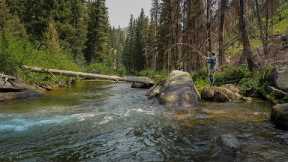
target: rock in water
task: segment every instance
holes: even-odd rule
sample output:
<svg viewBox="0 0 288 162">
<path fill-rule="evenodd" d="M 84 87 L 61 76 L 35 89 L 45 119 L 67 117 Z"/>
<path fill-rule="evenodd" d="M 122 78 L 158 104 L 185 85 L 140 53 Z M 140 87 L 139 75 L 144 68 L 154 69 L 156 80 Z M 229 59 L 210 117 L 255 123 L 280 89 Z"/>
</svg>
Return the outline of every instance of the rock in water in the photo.
<svg viewBox="0 0 288 162">
<path fill-rule="evenodd" d="M 148 89 L 152 87 L 154 85 L 143 83 L 133 82 L 131 86 L 131 88 L 145 89 Z"/>
<path fill-rule="evenodd" d="M 150 90 L 147 95 L 149 97 L 157 97 L 161 104 L 165 105 L 172 108 L 179 109 L 183 109 L 190 108 L 194 107 L 198 105 L 200 100 L 200 96 L 194 84 L 191 76 L 188 72 L 178 71 L 173 71 L 169 76 L 167 80 L 161 85 L 157 85 Z"/>
<path fill-rule="evenodd" d="M 288 102 L 287 104 L 283 104 L 277 105 L 272 108 L 271 119 L 272 122 L 278 127 L 282 129 L 288 130 Z"/>
<path fill-rule="evenodd" d="M 240 150 L 240 143 L 238 139 L 234 136 L 230 134 L 228 134 L 220 136 L 217 140 L 218 144 L 225 150 L 227 151 L 231 151 L 235 152 Z"/>
<path fill-rule="evenodd" d="M 215 161 L 230 162 L 238 161 L 239 159 L 239 154 L 241 150 L 241 144 L 239 140 L 234 135 L 228 134 L 224 134 L 226 135 L 222 135 L 216 139 L 216 142 L 212 148 L 211 152 L 214 158 L 213 158 Z"/>
<path fill-rule="evenodd" d="M 276 70 L 276 68 L 273 73 L 273 79 L 274 83 L 278 88 L 283 90 L 287 92 L 288 92 L 288 67 L 283 67 Z"/>
</svg>

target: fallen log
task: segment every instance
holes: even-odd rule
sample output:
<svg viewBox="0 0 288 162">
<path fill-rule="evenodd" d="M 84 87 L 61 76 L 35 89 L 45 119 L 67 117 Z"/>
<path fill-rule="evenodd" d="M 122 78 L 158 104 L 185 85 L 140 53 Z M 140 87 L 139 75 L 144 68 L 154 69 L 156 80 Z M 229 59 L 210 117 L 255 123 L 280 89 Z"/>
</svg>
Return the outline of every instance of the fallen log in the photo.
<svg viewBox="0 0 288 162">
<path fill-rule="evenodd" d="M 0 78 L 3 79 L 3 78 L 7 80 L 16 80 L 16 77 L 11 76 L 3 74 L 4 73 L 0 73 Z"/>
<path fill-rule="evenodd" d="M 31 71 L 31 72 L 44 73 L 50 74 L 59 75 L 70 77 L 76 77 L 88 79 L 94 79 L 109 80 L 118 82 L 120 81 L 129 82 L 133 83 L 133 82 L 137 83 L 141 83 L 149 85 L 154 85 L 154 81 L 149 78 L 145 77 L 125 77 L 113 76 L 98 74 L 90 73 L 78 72 L 62 70 L 54 69 L 49 69 L 37 67 L 33 67 L 25 65 L 24 64 L 23 69 Z"/>
</svg>

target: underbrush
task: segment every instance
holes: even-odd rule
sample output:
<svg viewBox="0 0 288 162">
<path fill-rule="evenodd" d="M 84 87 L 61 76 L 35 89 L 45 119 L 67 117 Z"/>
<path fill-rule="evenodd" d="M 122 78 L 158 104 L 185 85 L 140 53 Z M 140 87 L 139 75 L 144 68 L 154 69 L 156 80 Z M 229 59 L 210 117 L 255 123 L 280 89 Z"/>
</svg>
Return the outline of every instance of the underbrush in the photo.
<svg viewBox="0 0 288 162">
<path fill-rule="evenodd" d="M 82 69 L 75 63 L 74 63 L 73 59 L 69 53 L 64 50 L 61 50 L 60 53 L 53 53 L 49 50 L 45 48 L 41 48 L 37 47 L 32 43 L 28 40 L 15 38 L 7 36 L 8 37 L 2 37 L 0 40 L 1 41 L 0 46 L 0 66 L 1 72 L 12 75 L 17 76 L 23 80 L 30 83 L 43 84 L 58 84 L 61 82 L 65 82 L 68 78 L 61 77 L 57 76 L 54 76 L 50 74 L 40 74 L 32 73 L 28 71 L 22 69 L 22 65 L 36 66 L 46 68 L 52 68 L 59 69 L 76 71 L 80 71 Z"/>
<path fill-rule="evenodd" d="M 239 86 L 241 94 L 245 96 L 256 97 L 264 98 L 276 103 L 288 102 L 288 97 L 282 96 L 278 96 L 280 95 L 272 91 L 270 87 L 273 86 L 273 68 L 268 66 L 253 72 L 249 71 L 246 65 L 235 66 L 229 65 L 224 67 L 222 72 L 216 72 L 215 77 L 215 85 L 220 86 L 226 84 L 233 84 Z M 201 91 L 205 87 L 210 86 L 207 78 L 208 76 L 207 70 L 204 69 L 199 71 L 193 75 L 193 79 L 195 83 L 197 88 Z"/>
</svg>

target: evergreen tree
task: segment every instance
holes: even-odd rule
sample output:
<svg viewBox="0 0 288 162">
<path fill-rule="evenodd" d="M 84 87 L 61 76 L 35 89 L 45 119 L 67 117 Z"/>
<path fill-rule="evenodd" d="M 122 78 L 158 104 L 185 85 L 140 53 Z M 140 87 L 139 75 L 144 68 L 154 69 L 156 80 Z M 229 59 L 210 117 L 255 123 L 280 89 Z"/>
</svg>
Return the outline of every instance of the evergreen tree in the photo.
<svg viewBox="0 0 288 162">
<path fill-rule="evenodd" d="M 51 55 L 52 54 L 60 54 L 62 52 L 61 49 L 60 43 L 59 40 L 59 36 L 57 30 L 55 26 L 55 23 L 53 19 L 51 19 L 48 24 L 47 30 L 44 34 L 45 44 Z"/>
<path fill-rule="evenodd" d="M 134 62 L 134 71 L 140 71 L 144 69 L 145 59 L 145 55 L 144 57 L 145 51 L 144 52 L 145 44 L 145 25 L 146 25 L 145 22 L 146 20 L 144 10 L 142 9 L 139 17 L 137 20 L 135 30 L 135 54 L 134 59 L 135 57 L 133 64 Z"/>
<path fill-rule="evenodd" d="M 124 49 L 123 51 L 122 58 L 123 65 L 126 67 L 127 71 L 131 73 L 134 69 L 133 68 L 133 63 L 134 57 L 133 59 L 134 48 L 134 44 L 135 36 L 134 38 L 135 30 L 134 32 L 135 27 L 133 26 L 135 26 L 134 22 L 135 22 L 133 15 L 131 15 L 128 29 L 127 36 Z"/>
<path fill-rule="evenodd" d="M 111 54 L 110 54 L 112 61 L 113 65 L 113 69 L 116 70 L 120 68 L 121 66 L 121 55 L 122 55 L 125 43 L 125 33 L 119 26 L 117 29 L 113 27 L 110 32 L 111 46 Z"/>
<path fill-rule="evenodd" d="M 104 59 L 107 59 L 109 51 L 109 31 L 108 14 L 107 9 L 105 5 L 105 0 L 98 0 L 95 2 L 90 3 L 89 8 L 89 14 L 88 31 L 88 35 L 86 44 L 85 55 L 86 60 L 89 64 L 93 63 L 107 61 Z"/>
</svg>

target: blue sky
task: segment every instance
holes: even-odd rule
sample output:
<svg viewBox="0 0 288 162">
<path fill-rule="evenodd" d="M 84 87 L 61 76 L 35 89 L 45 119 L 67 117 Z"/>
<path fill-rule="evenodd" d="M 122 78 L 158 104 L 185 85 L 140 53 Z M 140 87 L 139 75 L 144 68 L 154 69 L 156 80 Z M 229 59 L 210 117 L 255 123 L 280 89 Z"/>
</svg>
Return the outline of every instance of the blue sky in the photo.
<svg viewBox="0 0 288 162">
<path fill-rule="evenodd" d="M 131 14 L 135 15 L 139 15 L 142 7 L 143 8 L 144 8 L 146 15 L 148 15 L 150 11 L 151 5 L 151 0 L 106 0 L 106 3 L 109 10 L 109 15 L 110 21 L 112 25 L 117 27 L 119 24 L 121 27 L 125 27 L 128 26 L 129 21 L 130 17 Z"/>
</svg>

